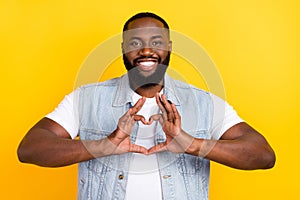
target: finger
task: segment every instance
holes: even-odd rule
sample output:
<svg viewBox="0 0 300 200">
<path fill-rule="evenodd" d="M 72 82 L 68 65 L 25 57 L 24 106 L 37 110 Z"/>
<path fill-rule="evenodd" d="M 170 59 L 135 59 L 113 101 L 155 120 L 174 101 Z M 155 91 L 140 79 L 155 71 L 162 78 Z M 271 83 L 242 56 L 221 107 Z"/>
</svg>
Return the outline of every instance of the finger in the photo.
<svg viewBox="0 0 300 200">
<path fill-rule="evenodd" d="M 152 124 L 153 121 L 159 121 L 160 124 L 164 124 L 162 123 L 164 122 L 162 114 L 154 114 L 156 115 L 152 115 L 149 119 L 149 120 L 148 124 Z"/>
<path fill-rule="evenodd" d="M 173 104 L 171 104 L 172 109 L 174 116 L 174 123 L 175 125 L 179 125 L 180 127 L 181 121 L 181 117 L 177 109 L 176 110 L 176 106 Z"/>
<path fill-rule="evenodd" d="M 162 116 L 164 120 L 167 120 L 167 114 L 166 110 L 163 105 L 162 102 L 161 97 L 160 99 L 159 93 L 156 93 L 156 100 L 157 104 L 162 112 Z"/>
<path fill-rule="evenodd" d="M 157 145 L 152 147 L 148 150 L 148 154 L 158 153 L 159 152 L 166 151 L 167 150 L 167 146 L 166 143 L 161 143 Z"/>
<path fill-rule="evenodd" d="M 161 117 L 162 119 L 162 114 L 154 114 L 156 115 L 152 115 L 149 119 L 149 121 L 153 122 L 151 121 L 158 121 Z"/>
<path fill-rule="evenodd" d="M 138 153 L 148 154 L 148 151 L 145 147 L 137 145 L 131 143 L 130 147 L 129 148 L 129 152 Z"/>
<path fill-rule="evenodd" d="M 172 110 L 171 106 L 172 102 L 166 98 L 166 97 L 163 93 L 161 96 L 161 101 L 163 105 L 168 112 L 172 112 Z"/>
<path fill-rule="evenodd" d="M 172 122 L 174 118 L 173 110 L 171 104 L 172 106 L 172 102 L 166 99 L 165 95 L 163 93 L 161 96 L 164 107 L 165 108 L 167 113 L 167 117 L 168 121 L 171 121 Z"/>
<path fill-rule="evenodd" d="M 131 112 L 133 112 L 131 107 L 130 109 L 129 107 L 129 109 L 122 117 L 126 119 L 130 119 L 131 115 Z"/>
<path fill-rule="evenodd" d="M 132 115 L 135 115 L 139 110 L 140 112 L 140 110 L 144 104 L 146 100 L 146 99 L 147 98 L 143 97 L 141 98 L 136 102 L 134 106 L 129 109 L 130 110 L 130 114 Z"/>
<path fill-rule="evenodd" d="M 169 122 L 173 122 L 174 120 L 174 115 L 172 105 L 174 105 L 169 99 L 168 101 L 166 97 L 163 93 L 160 98 L 157 92 L 156 99 L 156 100 L 159 106 L 162 111 L 163 115 L 163 119 L 166 121 L 167 119 Z"/>
<path fill-rule="evenodd" d="M 135 115 L 131 118 L 133 119 L 133 123 L 137 122 L 135 121 L 140 121 L 144 124 L 148 124 L 148 123 L 144 117 L 145 116 L 139 115 Z"/>
</svg>

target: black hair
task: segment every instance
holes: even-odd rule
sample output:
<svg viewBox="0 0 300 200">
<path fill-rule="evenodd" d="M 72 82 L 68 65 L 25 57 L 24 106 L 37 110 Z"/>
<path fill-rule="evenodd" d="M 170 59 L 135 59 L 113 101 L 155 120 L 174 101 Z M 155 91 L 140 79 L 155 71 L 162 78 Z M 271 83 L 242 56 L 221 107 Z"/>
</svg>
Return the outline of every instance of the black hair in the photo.
<svg viewBox="0 0 300 200">
<path fill-rule="evenodd" d="M 140 12 L 142 13 L 138 13 L 130 18 L 126 21 L 123 27 L 123 32 L 128 30 L 128 27 L 129 23 L 137 19 L 149 17 L 149 18 L 153 18 L 156 19 L 162 23 L 163 23 L 164 27 L 164 28 L 169 29 L 169 27 L 167 23 L 164 19 L 157 15 L 153 13 L 149 12 Z"/>
</svg>

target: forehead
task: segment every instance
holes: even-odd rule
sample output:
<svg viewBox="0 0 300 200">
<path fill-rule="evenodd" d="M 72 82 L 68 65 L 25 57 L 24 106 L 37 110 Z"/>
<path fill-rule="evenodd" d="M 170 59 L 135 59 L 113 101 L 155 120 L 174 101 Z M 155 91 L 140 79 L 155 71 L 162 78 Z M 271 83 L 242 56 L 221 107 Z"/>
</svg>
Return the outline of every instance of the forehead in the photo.
<svg viewBox="0 0 300 200">
<path fill-rule="evenodd" d="M 128 24 L 128 30 L 123 33 L 123 34 L 124 39 L 129 39 L 133 37 L 148 37 L 159 36 L 164 37 L 162 38 L 168 37 L 168 29 L 164 28 L 164 27 L 163 23 L 156 19 L 148 17 L 143 18 L 137 19 Z"/>
<path fill-rule="evenodd" d="M 156 19 L 149 17 L 146 17 L 142 18 L 136 19 L 132 21 L 128 24 L 128 30 L 132 29 L 148 27 L 151 27 L 164 28 L 164 27 L 163 23 Z"/>
</svg>

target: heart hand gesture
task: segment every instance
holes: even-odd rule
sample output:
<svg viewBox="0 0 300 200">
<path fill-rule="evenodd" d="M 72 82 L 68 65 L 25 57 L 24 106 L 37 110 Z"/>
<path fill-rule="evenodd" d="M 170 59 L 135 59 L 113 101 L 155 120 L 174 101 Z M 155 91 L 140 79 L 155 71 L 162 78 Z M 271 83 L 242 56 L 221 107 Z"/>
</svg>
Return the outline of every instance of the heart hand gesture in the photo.
<svg viewBox="0 0 300 200">
<path fill-rule="evenodd" d="M 162 113 L 151 116 L 148 123 L 142 115 L 136 115 L 140 110 L 144 104 L 146 99 L 144 97 L 138 100 L 136 104 L 125 113 L 119 120 L 117 129 L 107 138 L 110 144 L 108 148 L 110 149 L 110 154 L 121 154 L 131 152 L 146 154 L 150 154 L 159 152 L 164 151 L 170 151 L 176 153 L 182 153 L 191 151 L 190 147 L 194 140 L 194 138 L 186 133 L 181 129 L 181 117 L 178 112 L 175 105 L 166 99 L 165 95 L 161 95 L 161 98 L 157 92 L 156 97 L 156 101 Z M 166 141 L 150 148 L 151 149 L 146 149 L 145 147 L 131 143 L 130 136 L 134 125 L 137 121 L 141 121 L 144 125 L 150 125 L 154 121 L 159 121 L 166 136 Z"/>
</svg>

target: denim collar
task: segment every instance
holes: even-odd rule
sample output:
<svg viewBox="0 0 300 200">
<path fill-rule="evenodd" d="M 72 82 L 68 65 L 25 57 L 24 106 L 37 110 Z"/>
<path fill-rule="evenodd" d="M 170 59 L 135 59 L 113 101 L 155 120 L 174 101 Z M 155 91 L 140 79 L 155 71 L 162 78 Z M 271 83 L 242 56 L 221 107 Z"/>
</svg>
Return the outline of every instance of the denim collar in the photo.
<svg viewBox="0 0 300 200">
<path fill-rule="evenodd" d="M 113 104 L 113 106 L 123 106 L 128 103 L 132 103 L 132 96 L 134 91 L 130 88 L 128 74 L 124 74 L 120 79 L 115 96 Z M 180 101 L 175 91 L 176 87 L 176 83 L 175 80 L 170 77 L 166 74 L 165 73 L 164 82 L 164 87 L 163 92 L 166 96 L 168 100 L 169 100 L 176 105 L 180 105 Z"/>
</svg>

